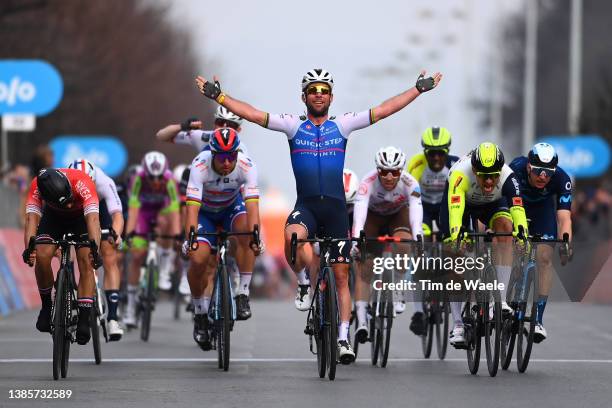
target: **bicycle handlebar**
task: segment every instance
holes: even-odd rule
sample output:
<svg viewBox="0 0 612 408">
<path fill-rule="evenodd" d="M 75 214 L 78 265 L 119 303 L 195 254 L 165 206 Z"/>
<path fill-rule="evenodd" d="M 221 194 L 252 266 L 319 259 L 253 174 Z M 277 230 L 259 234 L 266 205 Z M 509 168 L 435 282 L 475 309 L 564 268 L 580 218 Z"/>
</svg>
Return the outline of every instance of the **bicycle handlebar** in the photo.
<svg viewBox="0 0 612 408">
<path fill-rule="evenodd" d="M 231 236 L 253 236 L 253 244 L 259 247 L 260 243 L 260 238 L 259 225 L 254 223 L 253 231 L 249 232 L 230 232 L 226 231 L 210 232 L 196 233 L 194 226 L 190 227 L 188 242 L 190 252 L 191 251 L 196 251 L 199 247 L 199 243 L 197 240 L 198 236 L 207 236 L 211 237 L 214 236 L 218 237 L 222 240 L 224 240 Z"/>
</svg>

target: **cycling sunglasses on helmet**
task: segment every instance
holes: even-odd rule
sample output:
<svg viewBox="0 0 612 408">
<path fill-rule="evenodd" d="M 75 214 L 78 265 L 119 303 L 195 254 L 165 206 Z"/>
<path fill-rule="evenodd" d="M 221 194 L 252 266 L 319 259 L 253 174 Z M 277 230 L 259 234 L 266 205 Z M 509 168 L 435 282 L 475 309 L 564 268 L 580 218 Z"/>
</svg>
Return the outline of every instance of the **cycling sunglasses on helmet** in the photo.
<svg viewBox="0 0 612 408">
<path fill-rule="evenodd" d="M 309 95 L 314 95 L 318 93 L 322 93 L 320 94 L 325 95 L 331 94 L 331 89 L 329 86 L 321 84 L 316 84 L 318 85 L 313 85 L 309 86 L 306 90 L 306 94 Z"/>
</svg>

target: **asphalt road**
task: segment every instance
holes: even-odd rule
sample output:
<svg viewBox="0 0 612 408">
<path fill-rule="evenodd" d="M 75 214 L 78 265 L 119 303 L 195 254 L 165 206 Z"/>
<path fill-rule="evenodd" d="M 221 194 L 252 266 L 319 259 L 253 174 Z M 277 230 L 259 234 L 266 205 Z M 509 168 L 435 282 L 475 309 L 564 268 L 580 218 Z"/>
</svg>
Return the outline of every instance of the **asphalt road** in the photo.
<svg viewBox="0 0 612 408">
<path fill-rule="evenodd" d="M 128 333 L 120 342 L 103 344 L 103 363 L 99 366 L 93 364 L 93 346 L 72 346 L 68 378 L 53 382 L 51 365 L 52 347 L 51 337 L 37 332 L 34 327 L 36 312 L 21 312 L 0 320 L 0 407 L 60 406 L 115 407 L 188 407 L 308 407 L 312 406 L 381 407 L 523 407 L 527 406 L 584 407 L 611 407 L 612 403 L 610 388 L 612 375 L 612 308 L 574 303 L 553 303 L 548 306 L 544 321 L 550 338 L 534 348 L 533 357 L 526 374 L 519 374 L 514 363 L 508 371 L 490 379 L 483 363 L 477 376 L 469 374 L 464 352 L 450 348 L 446 361 L 422 359 L 420 340 L 408 331 L 409 313 L 399 317 L 394 327 L 389 364 L 386 368 L 374 367 L 369 363 L 369 348 L 362 349 L 358 361 L 350 366 L 339 366 L 335 382 L 319 379 L 316 370 L 316 358 L 309 353 L 303 332 L 305 315 L 294 309 L 291 303 L 257 301 L 252 306 L 255 317 L 245 322 L 238 322 L 232 337 L 232 359 L 229 372 L 222 372 L 216 366 L 216 351 L 203 352 L 192 342 L 190 321 L 185 316 L 179 321 L 171 320 L 170 304 L 161 304 L 154 314 L 150 342 L 142 343 L 137 332 Z M 11 400 L 9 391 L 17 389 L 60 389 L 73 391 L 70 399 L 56 400 Z"/>
</svg>

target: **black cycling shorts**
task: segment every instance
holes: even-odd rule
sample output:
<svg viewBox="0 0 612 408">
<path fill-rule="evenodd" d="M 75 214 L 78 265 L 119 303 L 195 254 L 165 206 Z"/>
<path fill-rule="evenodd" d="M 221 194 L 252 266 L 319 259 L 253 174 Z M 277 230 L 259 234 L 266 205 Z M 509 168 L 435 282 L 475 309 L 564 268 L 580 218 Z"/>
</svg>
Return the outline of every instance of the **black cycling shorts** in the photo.
<svg viewBox="0 0 612 408">
<path fill-rule="evenodd" d="M 298 199 L 293 210 L 288 217 L 286 226 L 297 224 L 301 225 L 306 228 L 309 238 L 317 237 L 344 238 L 349 238 L 349 223 L 346 202 L 335 198 L 327 197 L 313 197 L 315 198 Z M 351 241 L 341 241 L 333 244 L 330 249 L 330 263 L 350 263 Z"/>
<path fill-rule="evenodd" d="M 43 214 L 37 230 L 37 239 L 41 240 L 48 239 L 59 240 L 63 238 L 64 234 L 68 233 L 79 234 L 84 234 L 88 233 L 84 215 L 81 213 L 77 216 L 71 217 L 69 218 L 64 215 L 52 210 L 48 207 L 43 208 Z"/>
</svg>

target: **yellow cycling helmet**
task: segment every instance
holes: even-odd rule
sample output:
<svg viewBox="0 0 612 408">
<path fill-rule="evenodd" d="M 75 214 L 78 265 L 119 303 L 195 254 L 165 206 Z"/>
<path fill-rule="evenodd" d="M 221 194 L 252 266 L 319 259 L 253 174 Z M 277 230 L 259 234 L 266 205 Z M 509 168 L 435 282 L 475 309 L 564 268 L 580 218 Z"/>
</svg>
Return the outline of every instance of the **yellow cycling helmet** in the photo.
<svg viewBox="0 0 612 408">
<path fill-rule="evenodd" d="M 443 150 L 448 151 L 451 144 L 451 135 L 448 129 L 441 127 L 428 127 L 422 135 L 421 141 L 422 147 L 426 150 Z"/>
<path fill-rule="evenodd" d="M 500 149 L 495 143 L 486 142 L 481 144 L 471 152 L 471 164 L 477 173 L 500 173 L 504 165 L 504 156 Z"/>
</svg>

